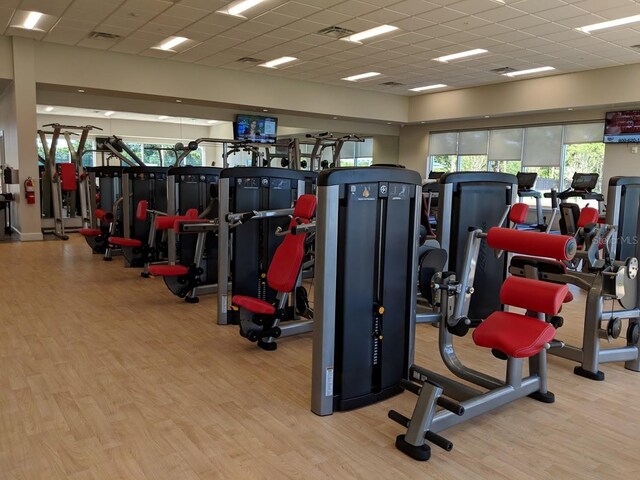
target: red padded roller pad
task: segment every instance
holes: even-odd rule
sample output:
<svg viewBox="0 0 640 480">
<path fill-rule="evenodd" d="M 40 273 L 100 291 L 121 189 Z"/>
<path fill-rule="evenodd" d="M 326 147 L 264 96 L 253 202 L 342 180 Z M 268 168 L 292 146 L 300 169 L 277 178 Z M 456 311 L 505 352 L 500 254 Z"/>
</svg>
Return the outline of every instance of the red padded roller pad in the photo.
<svg viewBox="0 0 640 480">
<path fill-rule="evenodd" d="M 544 348 L 545 344 L 553 340 L 555 333 L 555 328 L 549 324 L 535 318 L 508 312 L 494 312 L 473 331 L 473 341 L 479 346 L 495 349 L 515 358 L 526 358 L 537 354 Z"/>
<path fill-rule="evenodd" d="M 148 201 L 144 200 L 142 200 L 138 202 L 136 212 L 136 219 L 140 221 L 142 221 L 146 220 L 147 211 L 148 207 Z"/>
<path fill-rule="evenodd" d="M 487 237 L 488 245 L 492 248 L 511 252 L 526 255 L 551 258 L 559 260 L 571 260 L 575 254 L 576 250 L 576 243 L 573 237 L 562 235 L 552 235 L 540 232 L 526 231 L 494 227 L 489 230 Z"/>
<path fill-rule="evenodd" d="M 563 285 L 526 278 L 511 276 L 506 279 L 502 286 L 500 294 L 500 299 L 503 304 L 521 308 L 534 312 L 544 313 L 550 315 L 556 315 L 559 311 L 569 291 L 567 285 Z"/>
<path fill-rule="evenodd" d="M 76 173 L 76 169 L 74 163 L 59 163 L 60 168 L 61 184 L 61 189 L 64 191 L 73 191 L 77 190 Z"/>
<path fill-rule="evenodd" d="M 156 219 L 156 230 L 166 230 L 174 228 L 175 222 L 181 220 L 192 220 L 197 219 L 198 215 L 197 209 L 189 209 L 184 216 L 158 216 Z"/>
<path fill-rule="evenodd" d="M 598 223 L 599 219 L 599 214 L 598 210 L 592 207 L 584 207 L 581 211 L 576 225 L 579 229 L 591 223 Z"/>
<path fill-rule="evenodd" d="M 110 212 L 105 212 L 104 210 L 100 209 L 96 209 L 95 214 L 96 218 L 99 220 L 109 223 L 113 221 L 113 214 Z"/>
<path fill-rule="evenodd" d="M 509 219 L 512 223 L 517 224 L 523 224 L 526 222 L 529 206 L 523 203 L 517 203 L 512 205 L 509 213 Z"/>
</svg>

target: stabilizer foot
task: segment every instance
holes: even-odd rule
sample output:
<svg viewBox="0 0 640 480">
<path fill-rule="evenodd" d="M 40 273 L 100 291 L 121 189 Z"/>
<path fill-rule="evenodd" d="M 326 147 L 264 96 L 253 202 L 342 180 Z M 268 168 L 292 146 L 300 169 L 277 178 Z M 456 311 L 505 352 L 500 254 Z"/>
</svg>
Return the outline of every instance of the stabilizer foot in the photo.
<svg viewBox="0 0 640 480">
<path fill-rule="evenodd" d="M 574 369 L 574 374 L 593 380 L 598 381 L 604 381 L 605 377 L 604 373 L 602 371 L 594 372 L 589 371 L 577 365 Z"/>
<path fill-rule="evenodd" d="M 416 446 L 408 443 L 405 439 L 405 434 L 397 436 L 395 444 L 398 449 L 407 455 L 416 460 L 421 461 L 428 461 L 431 455 L 431 449 L 429 445 L 424 444 L 420 446 Z"/>
<path fill-rule="evenodd" d="M 199 297 L 185 297 L 185 301 L 186 303 L 195 304 L 199 303 Z"/>
<path fill-rule="evenodd" d="M 102 260 L 109 262 L 113 260 L 111 257 L 106 257 Z"/>
<path fill-rule="evenodd" d="M 141 277 L 146 278 L 151 278 L 151 275 L 149 273 L 141 272 L 140 275 Z"/>
<path fill-rule="evenodd" d="M 260 348 L 267 351 L 273 351 L 277 349 L 277 343 L 274 341 L 270 342 L 266 342 L 261 339 L 258 339 L 257 343 Z"/>
<path fill-rule="evenodd" d="M 551 392 L 547 392 L 543 393 L 543 392 L 538 391 L 529 395 L 530 398 L 534 399 L 543 403 L 545 403 L 550 404 L 555 402 L 555 395 Z"/>
</svg>

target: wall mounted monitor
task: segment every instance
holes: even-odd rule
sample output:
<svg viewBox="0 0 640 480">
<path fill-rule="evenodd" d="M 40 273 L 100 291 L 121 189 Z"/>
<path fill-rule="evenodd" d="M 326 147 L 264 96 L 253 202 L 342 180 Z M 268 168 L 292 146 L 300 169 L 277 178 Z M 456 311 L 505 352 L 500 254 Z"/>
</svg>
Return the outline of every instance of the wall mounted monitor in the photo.
<svg viewBox="0 0 640 480">
<path fill-rule="evenodd" d="M 236 118 L 234 136 L 236 140 L 245 140 L 251 142 L 272 144 L 276 142 L 277 134 L 277 118 L 271 117 L 252 115 L 238 114 Z"/>
<path fill-rule="evenodd" d="M 640 143 L 640 110 L 631 110 L 629 111 L 616 111 L 607 113 L 605 120 L 604 143 Z"/>
</svg>

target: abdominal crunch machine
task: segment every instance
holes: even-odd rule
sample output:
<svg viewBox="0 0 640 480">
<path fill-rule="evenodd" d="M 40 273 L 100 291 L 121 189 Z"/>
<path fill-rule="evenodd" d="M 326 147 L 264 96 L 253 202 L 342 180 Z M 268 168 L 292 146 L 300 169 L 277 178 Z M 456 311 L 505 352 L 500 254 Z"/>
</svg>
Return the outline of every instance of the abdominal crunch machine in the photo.
<svg viewBox="0 0 640 480">
<path fill-rule="evenodd" d="M 504 305 L 525 309 L 525 314 L 496 310 L 481 321 L 475 322 L 467 318 L 473 287 L 475 270 L 484 242 L 499 255 L 506 251 L 535 256 L 542 256 L 568 261 L 575 255 L 576 243 L 572 237 L 494 227 L 486 233 L 479 229 L 469 232 L 465 261 L 459 280 L 453 272 L 436 273 L 432 280 L 435 302 L 441 313 L 439 324 L 439 346 L 440 354 L 447 368 L 458 377 L 479 386 L 481 390 L 416 365 L 411 365 L 409 379 L 401 382 L 402 387 L 418 396 L 411 419 L 391 409 L 388 417 L 407 428 L 406 433 L 396 437 L 396 447 L 416 460 L 428 460 L 431 456 L 428 441 L 448 451 L 453 448 L 452 443 L 438 434 L 443 430 L 523 397 L 528 396 L 545 403 L 552 403 L 555 397 L 547 388 L 547 348 L 563 346 L 554 339 L 556 331 L 552 323 L 546 323 L 545 318 L 556 318 L 569 293 L 566 285 L 509 276 L 500 289 L 500 302 Z M 489 348 L 495 357 L 506 361 L 506 379 L 501 380 L 465 366 L 456 354 L 453 342 L 453 335 L 463 336 L 474 326 L 473 339 L 476 345 Z M 523 377 L 523 359 L 528 359 L 530 375 Z"/>
</svg>

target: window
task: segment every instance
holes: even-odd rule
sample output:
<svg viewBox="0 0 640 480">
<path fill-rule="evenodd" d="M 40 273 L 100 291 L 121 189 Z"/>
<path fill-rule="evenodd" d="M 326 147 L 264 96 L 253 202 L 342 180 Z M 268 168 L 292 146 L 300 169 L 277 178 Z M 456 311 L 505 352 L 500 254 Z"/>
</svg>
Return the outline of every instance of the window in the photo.
<svg viewBox="0 0 640 480">
<path fill-rule="evenodd" d="M 71 163 L 71 155 L 68 146 L 64 137 L 59 137 L 56 146 L 56 156 L 55 163 Z M 94 159 L 93 152 L 89 152 L 82 155 L 82 166 L 94 166 Z M 37 147 L 38 155 L 43 161 L 45 158 L 45 152 L 39 136 L 37 138 Z M 85 144 L 85 150 L 94 150 L 94 140 L 87 140 Z M 77 149 L 79 142 L 77 139 L 71 139 L 73 150 Z M 51 136 L 47 134 L 46 138 L 47 144 L 47 148 L 50 148 L 51 142 Z"/>
<path fill-rule="evenodd" d="M 353 166 L 359 167 L 370 166 L 373 162 L 373 138 L 367 138 L 362 142 L 351 142 L 349 141 L 345 142 L 340 152 L 340 166 L 344 167 Z"/>
<path fill-rule="evenodd" d="M 520 171 L 534 172 L 538 174 L 535 189 L 547 194 L 553 188 L 559 191 L 569 188 L 574 172 L 598 173 L 600 177 L 597 191 L 601 191 L 601 178 L 604 159 L 603 122 L 583 124 L 549 125 L 520 128 L 434 133 L 430 135 L 429 146 L 428 171 L 489 171 L 515 174 Z M 552 200 L 543 198 L 543 205 L 550 206 Z"/>
</svg>

